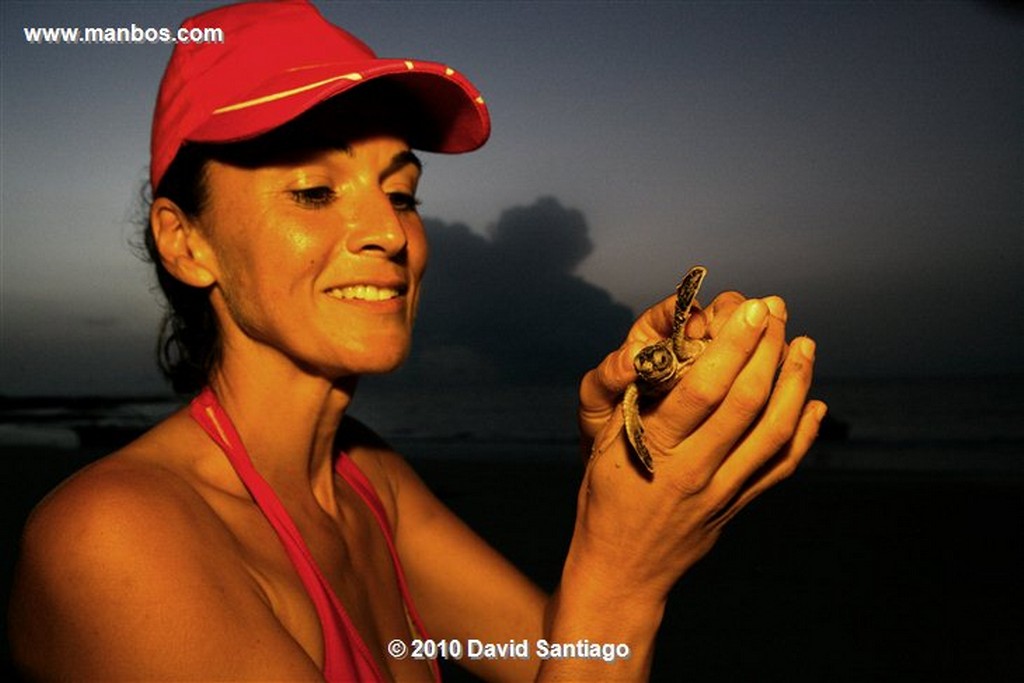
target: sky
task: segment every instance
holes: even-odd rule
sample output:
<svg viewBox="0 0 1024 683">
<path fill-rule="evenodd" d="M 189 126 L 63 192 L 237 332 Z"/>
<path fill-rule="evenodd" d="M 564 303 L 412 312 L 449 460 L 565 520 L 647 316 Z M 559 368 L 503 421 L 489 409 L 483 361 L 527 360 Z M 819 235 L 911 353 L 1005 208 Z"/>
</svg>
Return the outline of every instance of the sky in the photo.
<svg viewBox="0 0 1024 683">
<path fill-rule="evenodd" d="M 1001 3 L 979 2 L 764 2 L 319 2 L 323 14 L 365 40 L 381 55 L 447 62 L 471 78 L 487 99 L 494 125 L 491 141 L 478 153 L 456 156 L 426 155 L 421 211 L 431 222 L 436 257 L 428 276 L 421 333 L 408 373 L 445 365 L 497 380 L 581 369 L 621 340 L 633 315 L 669 293 L 690 264 L 701 263 L 711 270 L 700 298 L 731 288 L 752 296 L 779 294 L 788 300 L 791 334 L 808 334 L 818 341 L 818 374 L 834 377 L 931 376 L 1024 373 L 1019 339 L 1024 332 L 1024 16 Z M 0 13 L 0 394 L 145 394 L 164 390 L 152 356 L 161 311 L 148 267 L 134 255 L 140 192 L 147 176 L 149 122 L 160 76 L 171 49 L 166 45 L 30 45 L 24 27 L 97 26 L 177 27 L 184 18 L 221 2 L 5 2 Z"/>
</svg>

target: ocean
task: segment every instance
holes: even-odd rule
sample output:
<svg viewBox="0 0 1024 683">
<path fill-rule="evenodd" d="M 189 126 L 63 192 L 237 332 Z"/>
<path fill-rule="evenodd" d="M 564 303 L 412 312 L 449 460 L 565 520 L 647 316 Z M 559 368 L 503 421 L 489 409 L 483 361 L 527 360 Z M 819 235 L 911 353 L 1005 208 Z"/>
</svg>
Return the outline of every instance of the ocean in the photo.
<svg viewBox="0 0 1024 683">
<path fill-rule="evenodd" d="M 818 469 L 923 470 L 1024 474 L 1024 377 L 987 377 L 904 379 L 828 379 L 817 382 L 813 395 L 830 404 L 829 422 L 805 464 Z M 567 386 L 504 386 L 493 388 L 411 388 L 367 381 L 357 394 L 350 413 L 376 429 L 410 458 L 455 459 L 474 457 L 497 459 L 576 459 L 575 387 Z M 5 398 L 0 419 L 0 449 L 37 446 L 58 450 L 97 450 L 117 448 L 182 405 L 172 397 L 120 398 Z"/>
</svg>

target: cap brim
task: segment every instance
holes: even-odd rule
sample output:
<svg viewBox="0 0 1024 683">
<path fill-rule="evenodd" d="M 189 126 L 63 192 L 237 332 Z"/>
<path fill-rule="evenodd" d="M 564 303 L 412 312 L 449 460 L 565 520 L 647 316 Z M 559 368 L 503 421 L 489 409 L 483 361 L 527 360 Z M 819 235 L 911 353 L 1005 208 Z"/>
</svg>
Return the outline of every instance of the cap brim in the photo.
<svg viewBox="0 0 1024 683">
<path fill-rule="evenodd" d="M 489 114 L 481 96 L 464 76 L 443 65 L 431 62 L 377 59 L 370 64 L 332 63 L 286 72 L 265 81 L 258 88 L 211 113 L 205 122 L 185 136 L 186 140 L 197 142 L 230 142 L 248 139 L 268 132 L 296 118 L 318 104 L 370 81 L 384 79 L 397 84 L 416 101 L 417 120 L 409 122 L 410 144 L 413 148 L 431 152 L 456 153 L 472 151 L 484 144 L 490 133 Z"/>
</svg>

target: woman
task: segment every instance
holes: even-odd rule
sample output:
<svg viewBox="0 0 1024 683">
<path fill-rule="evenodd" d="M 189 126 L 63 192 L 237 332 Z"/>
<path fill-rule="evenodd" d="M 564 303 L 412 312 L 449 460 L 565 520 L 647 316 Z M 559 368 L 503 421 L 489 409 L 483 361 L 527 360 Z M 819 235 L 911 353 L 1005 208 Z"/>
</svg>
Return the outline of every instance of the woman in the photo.
<svg viewBox="0 0 1024 683">
<path fill-rule="evenodd" d="M 632 355 L 671 328 L 672 297 L 643 314 L 623 345 L 584 378 L 580 389 L 582 443 L 592 454 L 579 497 L 577 523 L 557 593 L 548 597 L 467 528 L 430 493 L 403 460 L 366 427 L 345 416 L 360 375 L 393 371 L 407 354 L 428 249 L 414 199 L 421 168 L 411 148 L 462 153 L 483 144 L 490 127 L 483 101 L 464 77 L 437 64 L 378 59 L 358 40 L 327 23 L 307 2 L 241 4 L 200 15 L 185 25 L 221 27 L 225 45 L 177 45 L 162 84 L 154 121 L 149 245 L 175 315 L 164 365 L 178 389 L 200 393 L 194 402 L 131 444 L 79 473 L 38 506 L 27 526 L 11 611 L 12 652 L 28 675 L 41 679 L 338 680 L 428 679 L 437 676 L 433 661 L 396 655 L 390 644 L 424 637 L 492 642 L 627 643 L 631 656 L 609 663 L 600 658 L 542 658 L 532 650 L 525 658 L 462 658 L 462 663 L 487 679 L 637 679 L 649 672 L 653 642 L 671 585 L 712 546 L 724 523 L 753 498 L 793 470 L 814 440 L 825 406 L 808 399 L 814 344 L 807 338 L 784 343 L 785 305 L 779 298 L 745 301 L 737 294 L 723 294 L 690 322 L 690 335 L 712 339 L 706 351 L 665 399 L 645 410 L 646 441 L 658 464 L 655 477 L 643 476 L 634 462 L 617 407 L 634 374 Z"/>
</svg>

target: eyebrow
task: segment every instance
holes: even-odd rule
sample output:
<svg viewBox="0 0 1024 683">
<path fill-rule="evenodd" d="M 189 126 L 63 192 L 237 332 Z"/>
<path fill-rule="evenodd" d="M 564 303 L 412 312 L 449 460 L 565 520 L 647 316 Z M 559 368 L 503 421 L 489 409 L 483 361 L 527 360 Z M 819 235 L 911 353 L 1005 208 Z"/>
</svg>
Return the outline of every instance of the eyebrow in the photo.
<svg viewBox="0 0 1024 683">
<path fill-rule="evenodd" d="M 382 182 L 390 176 L 410 164 L 416 167 L 417 171 L 422 171 L 422 163 L 418 157 L 410 150 L 405 150 L 396 154 L 392 159 L 389 165 L 383 169 L 379 175 L 379 180 Z"/>
</svg>

